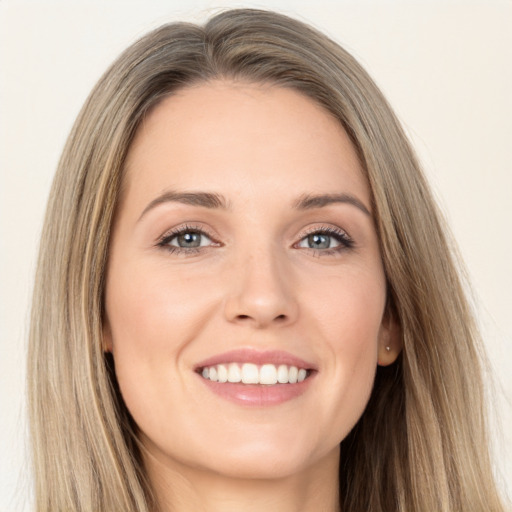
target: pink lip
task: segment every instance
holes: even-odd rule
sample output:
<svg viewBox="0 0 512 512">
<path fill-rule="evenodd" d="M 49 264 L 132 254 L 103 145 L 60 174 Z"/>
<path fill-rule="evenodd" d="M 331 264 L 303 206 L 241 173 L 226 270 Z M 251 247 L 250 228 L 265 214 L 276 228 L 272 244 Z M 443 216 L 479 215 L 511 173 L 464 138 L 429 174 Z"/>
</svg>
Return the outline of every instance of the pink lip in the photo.
<svg viewBox="0 0 512 512">
<path fill-rule="evenodd" d="M 276 405 L 283 403 L 298 397 L 306 391 L 314 378 L 315 374 L 313 374 L 300 383 L 292 384 L 280 384 L 271 386 L 263 385 L 250 385 L 238 383 L 223 383 L 215 382 L 205 379 L 198 374 L 198 376 L 202 381 L 212 392 L 225 399 L 240 405 L 254 406 L 258 406 L 262 407 Z"/>
<path fill-rule="evenodd" d="M 205 367 L 219 364 L 240 363 L 252 363 L 258 365 L 262 365 L 266 363 L 277 365 L 282 364 L 312 370 L 317 370 L 316 366 L 312 363 L 284 351 L 273 350 L 267 351 L 260 351 L 252 349 L 237 349 L 213 356 L 201 362 L 195 366 L 195 371 Z"/>
<path fill-rule="evenodd" d="M 280 351 L 259 351 L 252 349 L 238 349 L 213 356 L 196 365 L 195 369 L 200 380 L 215 394 L 238 405 L 255 406 L 261 407 L 281 404 L 298 397 L 307 391 L 318 370 L 315 365 L 286 352 Z M 311 370 L 308 377 L 303 382 L 292 384 L 259 385 L 236 383 L 224 383 L 214 382 L 203 378 L 199 372 L 202 368 L 219 364 L 228 364 L 233 362 L 240 363 L 251 363 L 259 365 L 267 363 L 276 365 L 283 364 Z"/>
</svg>

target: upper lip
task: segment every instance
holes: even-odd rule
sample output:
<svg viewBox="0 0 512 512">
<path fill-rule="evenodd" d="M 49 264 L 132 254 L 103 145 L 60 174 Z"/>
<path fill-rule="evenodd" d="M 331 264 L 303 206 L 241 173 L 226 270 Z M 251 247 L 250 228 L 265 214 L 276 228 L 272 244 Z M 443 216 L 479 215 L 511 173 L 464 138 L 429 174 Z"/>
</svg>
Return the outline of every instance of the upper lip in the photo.
<svg viewBox="0 0 512 512">
<path fill-rule="evenodd" d="M 279 350 L 258 350 L 250 348 L 244 348 L 242 349 L 237 349 L 218 354 L 208 358 L 202 361 L 195 366 L 196 370 L 203 368 L 220 364 L 239 363 L 252 363 L 257 365 L 270 364 L 278 365 L 282 364 L 310 370 L 317 370 L 316 366 L 312 363 L 285 351 Z"/>
</svg>

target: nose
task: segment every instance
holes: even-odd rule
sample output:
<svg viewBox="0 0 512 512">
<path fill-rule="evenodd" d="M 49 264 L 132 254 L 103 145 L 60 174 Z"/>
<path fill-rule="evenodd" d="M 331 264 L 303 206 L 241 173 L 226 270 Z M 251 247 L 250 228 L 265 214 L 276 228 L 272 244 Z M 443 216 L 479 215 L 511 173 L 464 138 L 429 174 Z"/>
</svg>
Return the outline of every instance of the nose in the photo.
<svg viewBox="0 0 512 512">
<path fill-rule="evenodd" d="M 298 317 L 298 308 L 292 275 L 284 262 L 279 260 L 279 256 L 268 250 L 242 257 L 238 261 L 229 271 L 229 290 L 225 303 L 225 316 L 229 322 L 247 325 L 259 329 L 274 326 L 282 326 L 292 324 Z"/>
</svg>

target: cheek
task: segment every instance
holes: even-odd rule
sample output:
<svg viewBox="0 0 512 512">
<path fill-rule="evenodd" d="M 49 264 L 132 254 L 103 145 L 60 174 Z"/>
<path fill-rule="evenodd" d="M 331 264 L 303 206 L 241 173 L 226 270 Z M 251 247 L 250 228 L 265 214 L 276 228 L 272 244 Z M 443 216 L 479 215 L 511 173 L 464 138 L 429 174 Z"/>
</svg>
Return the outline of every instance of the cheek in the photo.
<svg viewBox="0 0 512 512">
<path fill-rule="evenodd" d="M 184 356 L 187 348 L 195 339 L 200 338 L 218 310 L 220 287 L 211 282 L 218 278 L 208 277 L 203 273 L 192 278 L 190 273 L 173 271 L 164 263 L 149 258 L 145 261 L 129 257 L 129 251 L 116 251 L 117 259 L 112 259 L 106 286 L 106 314 L 110 328 L 117 381 L 128 408 L 135 419 L 164 417 L 171 409 L 169 388 L 176 391 L 175 396 L 186 392 L 182 376 L 189 371 Z M 162 412 L 157 414 L 159 407 Z"/>
<path fill-rule="evenodd" d="M 377 345 L 385 304 L 385 281 L 382 272 L 360 272 L 348 272 L 341 276 L 332 275 L 325 281 L 325 285 L 316 287 L 318 291 L 313 298 L 309 298 L 311 321 L 315 323 L 324 338 L 328 340 L 326 348 L 332 350 L 332 356 L 346 354 L 357 358 L 357 354 L 364 356 L 369 352 L 377 354 Z M 305 285 L 309 290 L 314 289 L 311 282 Z"/>
<path fill-rule="evenodd" d="M 122 394 L 128 408 L 134 417 L 138 418 L 142 414 L 146 414 L 144 396 L 148 397 L 149 384 L 155 382 L 155 378 L 162 380 L 156 385 L 164 386 L 170 384 L 151 372 L 155 362 L 166 351 L 174 349 L 169 343 L 168 331 L 163 324 L 162 304 L 160 295 L 140 285 L 136 278 L 120 282 L 114 271 L 107 284 L 106 305 L 106 311 L 112 338 L 112 349 L 117 380 Z M 172 376 L 172 368 L 169 368 L 168 379 Z"/>
<path fill-rule="evenodd" d="M 200 283 L 193 283 L 159 267 L 134 265 L 121 272 L 112 271 L 107 284 L 106 305 L 107 315 L 111 328 L 114 345 L 118 345 L 118 352 L 137 351 L 143 359 L 165 353 L 178 351 L 190 336 L 190 331 L 199 329 L 202 316 L 208 312 L 211 300 L 205 293 L 198 293 Z"/>
<path fill-rule="evenodd" d="M 323 395 L 317 398 L 329 404 L 325 409 L 327 413 L 326 422 L 336 427 L 332 429 L 333 440 L 339 442 L 347 435 L 363 413 L 372 390 L 377 365 L 379 336 L 385 303 L 384 277 L 379 274 L 359 274 L 330 279 L 329 292 L 317 297 L 314 309 L 310 313 L 323 340 L 324 359 L 332 362 L 322 376 L 326 385 L 321 387 Z"/>
</svg>

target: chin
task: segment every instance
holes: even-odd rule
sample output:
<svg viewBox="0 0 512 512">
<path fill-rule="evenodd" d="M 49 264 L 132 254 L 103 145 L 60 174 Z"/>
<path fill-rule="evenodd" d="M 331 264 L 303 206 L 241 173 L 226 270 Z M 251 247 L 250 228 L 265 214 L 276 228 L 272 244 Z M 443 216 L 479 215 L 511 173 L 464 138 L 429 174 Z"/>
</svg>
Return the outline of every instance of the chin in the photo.
<svg viewBox="0 0 512 512">
<path fill-rule="evenodd" d="M 214 461 L 209 468 L 219 474 L 233 478 L 257 480 L 280 479 L 290 477 L 305 472 L 310 468 L 315 466 L 319 461 L 334 456 L 338 461 L 339 444 L 329 450 L 325 447 L 308 446 L 302 439 L 291 440 L 288 432 L 288 442 L 282 439 L 247 443 L 247 441 L 237 446 L 232 443 L 226 444 L 219 444 L 219 446 L 229 446 L 228 451 L 209 455 L 202 460 Z"/>
<path fill-rule="evenodd" d="M 299 474 L 308 469 L 308 467 L 314 465 L 313 461 L 308 460 L 291 458 L 285 454 L 273 453 L 271 458 L 262 454 L 251 457 L 241 456 L 234 456 L 225 461 L 216 464 L 211 470 L 226 477 L 244 480 L 274 480 L 287 478 Z"/>
</svg>

